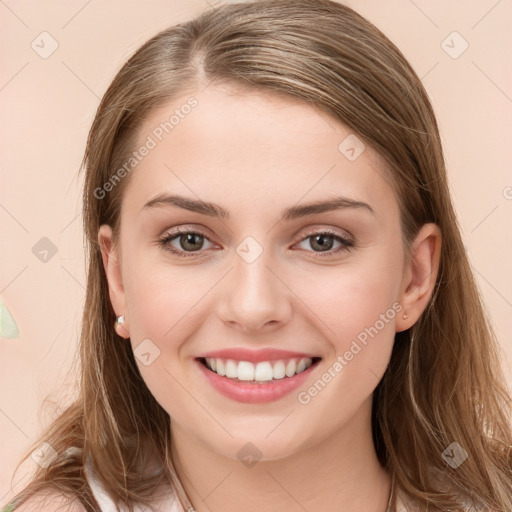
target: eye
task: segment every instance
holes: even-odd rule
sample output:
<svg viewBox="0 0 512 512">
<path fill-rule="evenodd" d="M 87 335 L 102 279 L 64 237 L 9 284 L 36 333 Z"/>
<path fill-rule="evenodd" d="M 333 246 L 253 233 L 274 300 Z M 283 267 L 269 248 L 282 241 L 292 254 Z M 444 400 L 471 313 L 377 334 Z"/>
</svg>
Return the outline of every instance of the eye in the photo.
<svg viewBox="0 0 512 512">
<path fill-rule="evenodd" d="M 356 244 L 350 239 L 328 230 L 311 233 L 301 240 L 301 244 L 305 242 L 312 248 L 314 249 L 315 257 L 324 257 L 331 256 L 341 251 L 348 251 Z M 332 249 L 334 243 L 332 240 L 340 244 L 336 249 Z"/>
<path fill-rule="evenodd" d="M 166 233 L 164 236 L 160 238 L 159 243 L 163 248 L 180 257 L 185 257 L 194 256 L 202 247 L 204 240 L 208 240 L 206 236 L 199 232 L 190 230 L 181 231 L 178 228 L 175 233 Z M 170 243 L 176 241 L 181 248 L 177 248 Z"/>
</svg>

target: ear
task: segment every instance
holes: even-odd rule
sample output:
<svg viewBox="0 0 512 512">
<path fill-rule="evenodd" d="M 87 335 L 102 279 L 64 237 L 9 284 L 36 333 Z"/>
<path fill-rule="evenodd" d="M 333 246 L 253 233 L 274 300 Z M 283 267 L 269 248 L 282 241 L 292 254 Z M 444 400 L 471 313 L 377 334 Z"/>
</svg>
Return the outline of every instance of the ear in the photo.
<svg viewBox="0 0 512 512">
<path fill-rule="evenodd" d="M 422 226 L 412 245 L 411 257 L 405 265 L 401 296 L 399 300 L 403 307 L 403 314 L 407 315 L 408 319 L 403 319 L 402 315 L 397 317 L 396 326 L 396 332 L 404 331 L 414 325 L 428 305 L 434 289 L 438 273 L 441 252 L 442 236 L 439 227 L 433 223 L 429 223 Z"/>
<path fill-rule="evenodd" d="M 110 300 L 116 316 L 125 315 L 125 322 L 117 328 L 118 334 L 124 338 L 129 338 L 129 319 L 127 314 L 126 301 L 122 279 L 120 260 L 118 256 L 117 249 L 113 246 L 112 237 L 112 230 L 109 225 L 105 224 L 100 227 L 98 234 L 98 240 L 101 250 L 103 263 L 108 283 Z"/>
</svg>

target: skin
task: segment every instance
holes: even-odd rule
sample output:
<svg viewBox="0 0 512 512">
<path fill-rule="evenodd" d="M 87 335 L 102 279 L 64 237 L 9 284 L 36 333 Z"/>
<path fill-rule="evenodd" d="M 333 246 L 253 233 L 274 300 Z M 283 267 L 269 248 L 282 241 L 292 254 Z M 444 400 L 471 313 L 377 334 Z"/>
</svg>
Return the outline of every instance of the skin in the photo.
<svg viewBox="0 0 512 512">
<path fill-rule="evenodd" d="M 225 83 L 187 94 L 154 111 L 138 132 L 141 142 L 193 94 L 199 103 L 133 170 L 122 201 L 120 243 L 113 247 L 110 227 L 104 224 L 98 233 L 113 307 L 117 315 L 125 314 L 126 323 L 119 331 L 135 347 L 148 338 L 161 353 L 148 367 L 136 359 L 147 386 L 171 417 L 173 458 L 179 475 L 196 511 L 304 511 L 385 512 L 392 478 L 378 463 L 371 435 L 371 397 L 389 362 L 396 332 L 412 327 L 429 302 L 436 279 L 441 245 L 441 233 L 435 224 L 425 224 L 414 241 L 411 260 L 406 260 L 401 238 L 398 205 L 384 161 L 369 145 L 355 161 L 350 161 L 337 149 L 351 129 L 304 103 L 288 97 L 244 91 Z M 272 347 L 318 354 L 323 360 L 304 386 L 277 401 L 264 404 L 242 404 L 226 398 L 205 382 L 193 359 L 205 351 L 236 346 L 250 348 Z M 307 405 L 298 402 L 297 393 L 308 389 L 351 345 L 361 331 L 375 323 L 396 302 L 404 309 L 388 322 L 348 364 Z M 287 221 L 279 218 L 285 207 L 327 199 L 339 194 L 370 204 L 375 214 L 360 208 L 350 208 Z M 163 192 L 214 202 L 230 212 L 230 220 L 219 219 L 171 206 L 143 208 L 146 202 Z M 200 230 L 207 238 L 192 242 L 200 251 L 192 251 L 177 238 L 169 244 L 193 257 L 181 258 L 158 246 L 158 238 L 177 228 Z M 331 238 L 331 255 L 324 258 L 312 235 L 327 228 L 356 240 L 355 247 L 335 253 L 340 244 Z M 235 250 L 246 236 L 252 236 L 264 250 L 250 265 Z M 256 446 L 262 458 L 249 468 L 236 455 L 249 442 Z"/>
</svg>

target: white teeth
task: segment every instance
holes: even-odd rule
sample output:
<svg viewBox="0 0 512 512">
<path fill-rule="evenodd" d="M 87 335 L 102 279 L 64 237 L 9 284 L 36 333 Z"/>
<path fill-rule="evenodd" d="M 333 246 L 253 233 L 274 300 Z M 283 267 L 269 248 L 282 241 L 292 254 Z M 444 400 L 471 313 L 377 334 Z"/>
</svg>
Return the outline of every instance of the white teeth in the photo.
<svg viewBox="0 0 512 512">
<path fill-rule="evenodd" d="M 291 359 L 288 363 L 286 367 L 286 372 L 285 372 L 287 377 L 291 377 L 291 376 L 295 375 L 297 367 L 296 362 L 295 360 Z"/>
<path fill-rule="evenodd" d="M 261 381 L 267 381 L 272 380 L 273 376 L 273 371 L 270 362 L 265 362 L 260 362 L 256 364 L 254 380 Z"/>
<path fill-rule="evenodd" d="M 297 366 L 297 373 L 299 373 L 303 371 L 306 367 L 307 361 L 308 360 L 304 358 L 300 360 Z"/>
<path fill-rule="evenodd" d="M 217 373 L 221 376 L 225 376 L 226 372 L 225 373 L 225 368 L 223 360 L 219 359 L 217 359 L 216 361 L 215 359 L 216 369 L 216 373 Z"/>
<path fill-rule="evenodd" d="M 295 358 L 287 360 L 267 361 L 260 362 L 256 364 L 246 361 L 237 361 L 229 359 L 213 358 L 206 358 L 206 365 L 213 371 L 222 376 L 243 381 L 247 381 L 266 382 L 293 376 L 303 371 L 312 365 L 312 358 Z"/>
<path fill-rule="evenodd" d="M 282 361 L 277 361 L 274 366 L 273 369 L 273 377 L 276 379 L 281 379 L 285 377 L 285 363 Z"/>
<path fill-rule="evenodd" d="M 255 368 L 253 364 L 249 362 L 241 361 L 238 364 L 237 372 L 236 372 L 234 377 L 240 379 L 238 380 L 250 381 L 254 380 L 255 372 Z"/>
<path fill-rule="evenodd" d="M 226 362 L 225 369 L 225 376 L 229 378 L 236 378 L 238 377 L 237 372 L 237 363 L 233 360 L 228 359 Z"/>
</svg>

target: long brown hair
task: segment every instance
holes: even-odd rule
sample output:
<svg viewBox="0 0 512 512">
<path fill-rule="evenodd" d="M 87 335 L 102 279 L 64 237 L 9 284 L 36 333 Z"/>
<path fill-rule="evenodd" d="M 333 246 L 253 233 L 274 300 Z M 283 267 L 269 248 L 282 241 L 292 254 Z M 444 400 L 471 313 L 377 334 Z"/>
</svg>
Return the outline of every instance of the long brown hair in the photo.
<svg viewBox="0 0 512 512">
<path fill-rule="evenodd" d="M 89 268 L 80 342 L 81 375 L 78 398 L 52 424 L 28 452 L 45 440 L 60 455 L 45 469 L 39 468 L 30 484 L 15 499 L 20 503 L 44 488 L 77 497 L 87 510 L 98 510 L 82 472 L 85 457 L 90 456 L 105 486 L 114 498 L 129 505 L 137 501 L 149 506 L 152 492 L 163 480 L 173 484 L 184 504 L 189 505 L 175 473 L 170 455 L 170 418 L 148 390 L 138 370 L 129 342 L 124 344 L 113 328 L 115 317 L 111 304 L 97 236 L 101 224 L 108 224 L 118 233 L 121 201 L 130 173 L 106 193 L 98 194 L 133 152 L 141 124 L 155 108 L 212 81 L 225 81 L 255 90 L 284 94 L 302 100 L 349 126 L 363 141 L 377 150 L 389 165 L 400 207 L 404 251 L 409 253 L 412 241 L 423 223 L 435 222 L 442 232 L 443 244 L 437 282 L 429 305 L 413 327 L 397 334 L 389 366 L 374 394 L 372 421 L 374 441 L 380 463 L 396 476 L 396 484 L 425 508 L 460 509 L 462 496 L 495 511 L 512 511 L 512 437 L 510 400 L 499 360 L 499 345 L 484 308 L 461 237 L 449 190 L 439 131 L 430 101 L 418 76 L 395 45 L 371 23 L 346 6 L 327 0 L 259 0 L 224 5 L 163 31 L 144 44 L 119 71 L 101 101 L 89 135 L 82 168 L 85 174 L 83 218 Z M 467 460 L 455 470 L 446 463 L 442 453 L 455 442 L 467 452 Z M 165 456 L 161 472 L 151 476 L 143 474 L 149 446 Z M 434 469 L 461 495 L 444 492 Z"/>
</svg>

